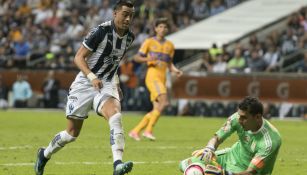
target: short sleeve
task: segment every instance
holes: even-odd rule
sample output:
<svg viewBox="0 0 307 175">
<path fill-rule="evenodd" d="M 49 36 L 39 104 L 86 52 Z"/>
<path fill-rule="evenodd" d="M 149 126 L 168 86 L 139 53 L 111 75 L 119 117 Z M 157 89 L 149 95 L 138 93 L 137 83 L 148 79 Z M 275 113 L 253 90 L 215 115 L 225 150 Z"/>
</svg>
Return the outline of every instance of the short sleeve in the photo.
<svg viewBox="0 0 307 175">
<path fill-rule="evenodd" d="M 147 38 L 142 45 L 139 50 L 139 54 L 142 56 L 146 56 L 149 50 L 150 42 L 149 38 L 148 40 Z"/>
<path fill-rule="evenodd" d="M 254 169 L 259 172 L 268 167 L 272 166 L 276 160 L 277 155 L 279 151 L 280 145 L 271 141 L 267 138 L 266 137 L 267 143 L 268 144 L 264 145 L 263 144 L 258 147 L 261 148 L 257 151 L 255 155 L 252 159 L 249 165 L 250 168 Z"/>
<path fill-rule="evenodd" d="M 221 140 L 223 141 L 231 135 L 236 129 L 237 124 L 238 122 L 237 113 L 234 114 L 227 119 L 227 120 L 221 128 L 216 132 L 216 136 Z"/>
<path fill-rule="evenodd" d="M 102 26 L 97 26 L 99 27 L 94 28 L 88 33 L 83 42 L 83 45 L 88 49 L 93 52 L 95 52 L 100 43 L 101 43 L 106 35 L 106 31 L 105 30 Z"/>
</svg>

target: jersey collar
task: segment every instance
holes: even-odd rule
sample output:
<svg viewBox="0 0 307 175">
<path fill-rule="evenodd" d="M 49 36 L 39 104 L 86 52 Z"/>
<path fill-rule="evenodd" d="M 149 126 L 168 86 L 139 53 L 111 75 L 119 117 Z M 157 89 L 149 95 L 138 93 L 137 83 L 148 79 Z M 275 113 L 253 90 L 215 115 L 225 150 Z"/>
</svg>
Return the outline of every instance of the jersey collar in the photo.
<svg viewBox="0 0 307 175">
<path fill-rule="evenodd" d="M 259 130 L 258 130 L 254 132 L 251 131 L 252 134 L 257 134 L 261 132 L 264 128 L 265 122 L 265 121 L 262 117 L 262 124 Z"/>
<path fill-rule="evenodd" d="M 123 36 L 120 36 L 117 32 L 115 25 L 114 20 L 111 21 L 111 27 L 113 31 L 114 29 L 114 32 L 118 38 L 122 39 L 122 37 L 123 39 L 125 35 L 127 35 L 130 29 L 129 29 L 125 32 Z"/>
</svg>

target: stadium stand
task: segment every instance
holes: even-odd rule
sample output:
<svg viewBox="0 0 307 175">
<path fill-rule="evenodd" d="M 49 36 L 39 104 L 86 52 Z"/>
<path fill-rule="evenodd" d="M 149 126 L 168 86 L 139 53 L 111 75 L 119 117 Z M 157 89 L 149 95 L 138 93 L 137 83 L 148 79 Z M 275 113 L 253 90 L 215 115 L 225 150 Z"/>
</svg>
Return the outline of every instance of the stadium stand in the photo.
<svg viewBox="0 0 307 175">
<path fill-rule="evenodd" d="M 161 16 L 168 17 L 171 24 L 171 34 L 168 38 L 174 41 L 176 48 L 175 60 L 188 73 L 194 75 L 207 75 L 211 77 L 211 73 L 224 73 L 229 72 L 228 65 L 236 50 L 244 61 L 244 65 L 237 73 L 244 73 L 251 74 L 255 71 L 276 72 L 305 72 L 307 68 L 307 55 L 305 49 L 307 49 L 307 8 L 302 8 L 307 2 L 303 0 L 292 1 L 288 0 L 259 0 L 255 1 L 235 0 L 172 0 L 168 1 L 154 0 L 135 1 L 136 7 L 135 19 L 132 28 L 137 36 L 132 49 L 127 54 L 129 58 L 134 54 L 144 39 L 153 34 L 152 25 L 154 19 Z M 111 18 L 113 5 L 115 0 L 104 1 L 96 0 L 64 0 L 60 1 L 52 0 L 0 0 L 0 23 L 4 24 L 0 32 L 0 72 L 6 86 L 11 87 L 13 80 L 6 77 L 13 77 L 21 71 L 25 70 L 35 94 L 31 102 L 31 107 L 42 107 L 41 101 L 41 86 L 47 69 L 57 69 L 56 78 L 60 78 L 61 94 L 67 94 L 67 83 L 75 72 L 76 68 L 72 61 L 76 50 L 89 29 L 103 21 Z M 200 116 L 215 115 L 220 116 L 227 115 L 236 109 L 236 101 L 224 102 L 217 105 L 218 101 L 212 101 L 205 99 L 205 101 L 189 101 L 186 114 Z M 144 67 L 134 63 L 134 71 L 138 78 L 138 86 L 134 91 L 134 95 L 123 104 L 124 110 L 147 110 L 151 108 L 146 90 L 142 81 L 144 77 Z M 292 116 L 304 115 L 305 104 L 299 104 L 294 106 L 287 115 Z M 280 105 L 275 103 L 269 105 L 269 113 L 273 116 L 278 116 Z M 177 114 L 178 102 L 172 102 L 173 105 L 168 108 L 165 113 L 171 115 Z M 58 106 L 63 107 L 65 103 L 65 98 L 61 98 Z M 33 74 L 26 71 L 30 69 L 42 69 Z M 266 68 L 262 68 L 263 62 L 267 63 Z M 192 59 L 186 59 L 186 55 L 191 56 Z M 223 107 L 223 111 L 216 109 Z M 205 54 L 207 58 L 201 59 Z"/>
</svg>

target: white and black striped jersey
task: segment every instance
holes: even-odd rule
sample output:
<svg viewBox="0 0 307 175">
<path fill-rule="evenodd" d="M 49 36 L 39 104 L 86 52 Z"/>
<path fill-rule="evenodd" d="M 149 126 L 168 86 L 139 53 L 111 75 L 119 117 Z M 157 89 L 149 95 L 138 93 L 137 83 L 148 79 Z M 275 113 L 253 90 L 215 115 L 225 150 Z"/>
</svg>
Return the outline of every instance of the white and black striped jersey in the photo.
<svg viewBox="0 0 307 175">
<path fill-rule="evenodd" d="M 128 48 L 132 43 L 134 39 L 134 34 L 129 30 L 122 38 L 117 34 L 115 30 L 114 21 L 108 21 L 101 24 L 97 27 L 91 30 L 84 39 L 83 44 L 85 47 L 93 52 L 92 54 L 86 61 L 89 67 L 94 74 L 100 79 L 104 82 L 111 82 L 115 75 L 117 75 L 117 71 L 119 67 L 120 62 Z"/>
</svg>

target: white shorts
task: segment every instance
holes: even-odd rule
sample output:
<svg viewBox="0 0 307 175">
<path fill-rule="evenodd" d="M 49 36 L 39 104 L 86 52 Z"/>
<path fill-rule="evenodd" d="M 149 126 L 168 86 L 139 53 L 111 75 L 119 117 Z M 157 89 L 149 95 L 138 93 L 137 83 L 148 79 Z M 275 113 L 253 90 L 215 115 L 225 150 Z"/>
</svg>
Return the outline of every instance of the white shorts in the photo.
<svg viewBox="0 0 307 175">
<path fill-rule="evenodd" d="M 75 81 L 71 86 L 67 99 L 66 112 L 66 116 L 69 118 L 79 119 L 82 120 L 87 118 L 88 116 L 88 112 L 93 108 L 98 115 L 102 115 L 99 113 L 99 109 L 101 109 L 104 103 L 111 97 L 112 97 L 120 101 L 117 86 L 115 83 L 108 82 L 104 82 L 103 84 L 103 88 L 100 89 L 100 91 L 94 89 L 92 85 L 92 84 L 82 81 Z"/>
</svg>

